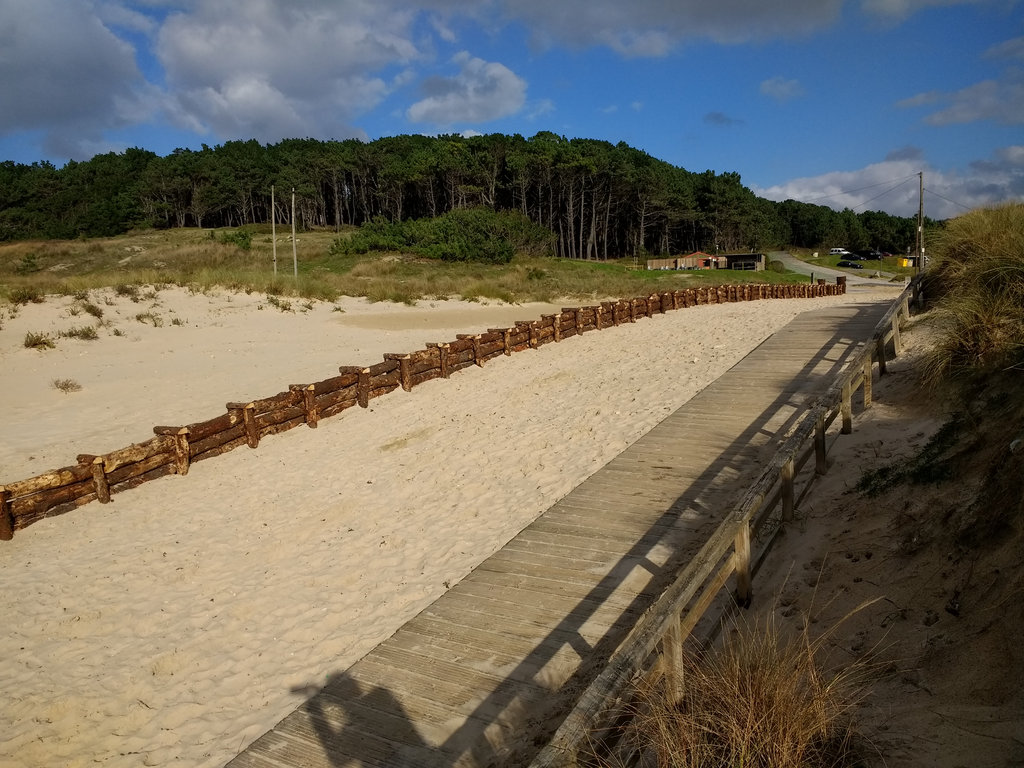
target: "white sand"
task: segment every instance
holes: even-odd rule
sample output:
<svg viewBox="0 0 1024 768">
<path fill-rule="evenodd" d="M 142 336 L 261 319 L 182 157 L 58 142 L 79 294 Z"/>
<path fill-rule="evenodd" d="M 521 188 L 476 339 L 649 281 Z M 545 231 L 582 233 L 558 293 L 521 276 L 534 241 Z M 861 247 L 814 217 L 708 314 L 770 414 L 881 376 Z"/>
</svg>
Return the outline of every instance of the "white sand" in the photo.
<svg viewBox="0 0 1024 768">
<path fill-rule="evenodd" d="M 187 477 L 170 476 L 17 532 L 13 541 L 0 543 L 0 659 L 0 766 L 220 766 L 302 702 L 292 687 L 321 684 L 328 674 L 344 670 L 445 591 L 543 511 L 803 310 L 864 298 L 865 292 L 844 297 L 715 305 L 674 312 L 502 358 L 344 412 L 312 430 L 302 427 L 194 466 Z M 188 423 L 218 415 L 227 401 L 251 399 L 335 375 L 338 365 L 373 364 L 386 352 L 402 352 L 555 310 L 549 306 L 485 306 L 447 301 L 412 308 L 344 299 L 342 314 L 321 303 L 307 312 L 283 313 L 256 295 L 195 296 L 162 290 L 155 308 L 120 298 L 104 308 L 124 337 L 102 330 L 100 341 L 59 340 L 56 351 L 27 350 L 21 344 L 26 332 L 85 325 L 89 316 L 68 317 L 69 298 L 26 307 L 0 330 L 2 370 L 0 481 L 18 480 L 73 461 L 76 453 L 101 453 L 149 438 L 152 425 Z M 53 378 L 74 378 L 84 389 L 66 395 L 49 386 Z M 155 329 L 133 319 L 146 310 L 162 315 L 164 326 Z"/>
</svg>

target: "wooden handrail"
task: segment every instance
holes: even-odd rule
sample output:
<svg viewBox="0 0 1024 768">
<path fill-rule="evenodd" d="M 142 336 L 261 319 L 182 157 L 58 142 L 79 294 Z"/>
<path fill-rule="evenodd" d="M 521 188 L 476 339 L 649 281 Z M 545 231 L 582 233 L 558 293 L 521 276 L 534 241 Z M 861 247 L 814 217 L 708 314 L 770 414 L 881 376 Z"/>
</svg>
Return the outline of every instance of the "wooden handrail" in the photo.
<svg viewBox="0 0 1024 768">
<path fill-rule="evenodd" d="M 865 388 L 865 406 L 870 405 L 871 362 L 877 360 L 881 376 L 885 370 L 885 345 L 892 339 L 896 355 L 900 353 L 900 322 L 909 318 L 909 302 L 919 294 L 919 280 L 913 280 L 883 316 L 861 353 L 847 362 L 826 392 L 809 404 L 797 424 L 758 477 L 687 566 L 646 611 L 612 655 L 604 669 L 586 689 L 545 748 L 532 761 L 531 768 L 574 765 L 580 746 L 591 742 L 592 734 L 600 728 L 602 716 L 625 692 L 630 682 L 652 665 L 651 656 L 658 649 L 663 660 L 656 664 L 655 677 L 669 673 L 668 689 L 673 698 L 682 695 L 680 648 L 733 574 L 737 576 L 737 599 L 742 603 L 749 601 L 751 572 L 750 538 L 781 501 L 784 520 L 795 502 L 792 483 L 800 468 L 815 454 L 817 475 L 827 468 L 827 442 L 823 434 L 838 415 L 843 417 L 843 434 L 852 426 L 852 395 L 858 389 Z M 769 550 L 777 526 L 762 547 L 761 557 Z M 813 476 L 804 491 L 795 498 L 802 498 L 813 480 Z"/>
</svg>

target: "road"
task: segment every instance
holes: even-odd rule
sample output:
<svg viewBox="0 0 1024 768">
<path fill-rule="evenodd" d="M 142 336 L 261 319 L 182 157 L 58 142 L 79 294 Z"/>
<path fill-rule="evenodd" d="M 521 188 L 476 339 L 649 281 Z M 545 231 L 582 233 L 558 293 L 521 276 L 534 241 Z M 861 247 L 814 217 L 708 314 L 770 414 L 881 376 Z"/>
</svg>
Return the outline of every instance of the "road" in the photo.
<svg viewBox="0 0 1024 768">
<path fill-rule="evenodd" d="M 788 270 L 807 275 L 812 275 L 816 278 L 824 278 L 830 281 L 834 281 L 835 277 L 846 275 L 848 284 L 870 284 L 874 285 L 885 284 L 894 277 L 893 273 L 880 272 L 870 267 L 870 262 L 865 262 L 864 274 L 861 275 L 852 270 L 840 270 L 809 263 L 796 258 L 785 252 L 770 252 L 768 259 L 782 261 Z M 879 275 L 879 277 L 870 277 L 870 275 Z"/>
</svg>

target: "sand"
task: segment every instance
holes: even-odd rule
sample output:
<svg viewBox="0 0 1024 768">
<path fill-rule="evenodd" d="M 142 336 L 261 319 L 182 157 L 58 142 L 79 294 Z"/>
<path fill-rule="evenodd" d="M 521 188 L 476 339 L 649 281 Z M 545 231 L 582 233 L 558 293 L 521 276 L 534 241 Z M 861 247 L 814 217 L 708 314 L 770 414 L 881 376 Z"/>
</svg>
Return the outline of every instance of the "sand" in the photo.
<svg viewBox="0 0 1024 768">
<path fill-rule="evenodd" d="M 369 409 L 352 409 L 312 430 L 299 428 L 194 466 L 187 477 L 170 476 L 17 532 L 13 541 L 0 543 L 0 613 L 6 620 L 0 643 L 0 766 L 220 766 L 303 701 L 292 689 L 322 684 L 330 673 L 344 670 L 421 610 L 560 498 L 803 310 L 865 298 L 862 291 L 844 297 L 715 305 L 674 312 L 529 351 L 372 401 Z M 93 318 L 69 315 L 75 302 L 65 297 L 25 307 L 0 330 L 3 381 L 0 483 L 74 462 L 76 453 L 101 453 L 150 437 L 152 425 L 188 423 L 216 416 L 228 401 L 252 399 L 334 375 L 338 365 L 374 364 L 383 352 L 399 352 L 553 311 L 553 306 L 431 302 L 411 308 L 352 299 L 282 311 L 257 294 L 193 295 L 175 288 L 138 303 L 109 293 L 92 295 L 111 323 L 95 342 L 61 338 L 53 351 L 24 349 L 23 335 L 84 325 Z M 50 385 L 57 378 L 74 379 L 83 389 L 65 394 Z M 148 311 L 162 318 L 160 328 L 135 318 Z M 896 289 L 881 286 L 872 293 L 895 297 Z"/>
</svg>

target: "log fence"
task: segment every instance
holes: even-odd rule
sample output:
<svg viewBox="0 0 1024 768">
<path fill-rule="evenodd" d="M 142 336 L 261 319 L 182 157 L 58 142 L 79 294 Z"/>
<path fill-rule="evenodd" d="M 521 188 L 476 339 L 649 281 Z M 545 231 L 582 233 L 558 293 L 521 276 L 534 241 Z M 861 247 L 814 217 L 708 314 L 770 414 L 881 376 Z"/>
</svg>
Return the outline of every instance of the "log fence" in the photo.
<svg viewBox="0 0 1024 768">
<path fill-rule="evenodd" d="M 840 435 L 852 432 L 853 397 L 860 389 L 863 409 L 871 406 L 873 370 L 877 363 L 879 376 L 886 373 L 885 362 L 890 348 L 895 357 L 903 351 L 899 328 L 909 319 L 909 301 L 919 299 L 919 281 L 913 281 L 882 318 L 861 354 L 844 367 L 828 390 L 808 406 L 765 469 L 691 561 L 640 619 L 610 658 L 606 666 L 584 692 L 545 748 L 535 758 L 529 768 L 564 768 L 577 765 L 580 754 L 588 754 L 602 733 L 608 735 L 627 710 L 630 683 L 642 678 L 649 685 L 663 684 L 665 695 L 675 702 L 682 698 L 685 682 L 682 660 L 683 646 L 732 579 L 735 585 L 732 598 L 737 606 L 749 607 L 753 593 L 753 575 L 768 552 L 781 525 L 789 520 L 818 475 L 824 474 L 829 467 L 828 453 Z M 813 471 L 800 472 L 814 458 Z M 839 418 L 838 434 L 828 429 Z"/>
<path fill-rule="evenodd" d="M 303 425 L 316 429 L 320 420 L 335 416 L 352 407 L 368 407 L 369 401 L 400 388 L 405 391 L 436 378 L 446 379 L 464 368 L 484 365 L 487 361 L 598 330 L 610 328 L 668 311 L 709 304 L 770 299 L 812 298 L 846 293 L 842 278 L 836 284 L 740 285 L 680 289 L 588 306 L 565 308 L 557 313 L 476 334 L 458 334 L 456 340 L 431 344 L 415 352 L 386 354 L 383 361 L 370 366 L 342 366 L 338 375 L 312 384 L 294 384 L 278 394 L 263 399 L 226 403 L 226 413 L 207 420 L 186 425 L 156 426 L 151 439 L 103 455 L 81 454 L 75 464 L 0 486 L 0 540 L 11 540 L 14 532 L 44 518 L 61 514 L 93 501 L 109 503 L 112 495 L 168 474 L 186 475 L 193 463 L 218 456 L 243 445 L 256 449 L 263 438 Z M 890 337 L 899 353 L 898 323 Z M 884 373 L 884 350 L 879 346 L 878 359 Z"/>
</svg>

